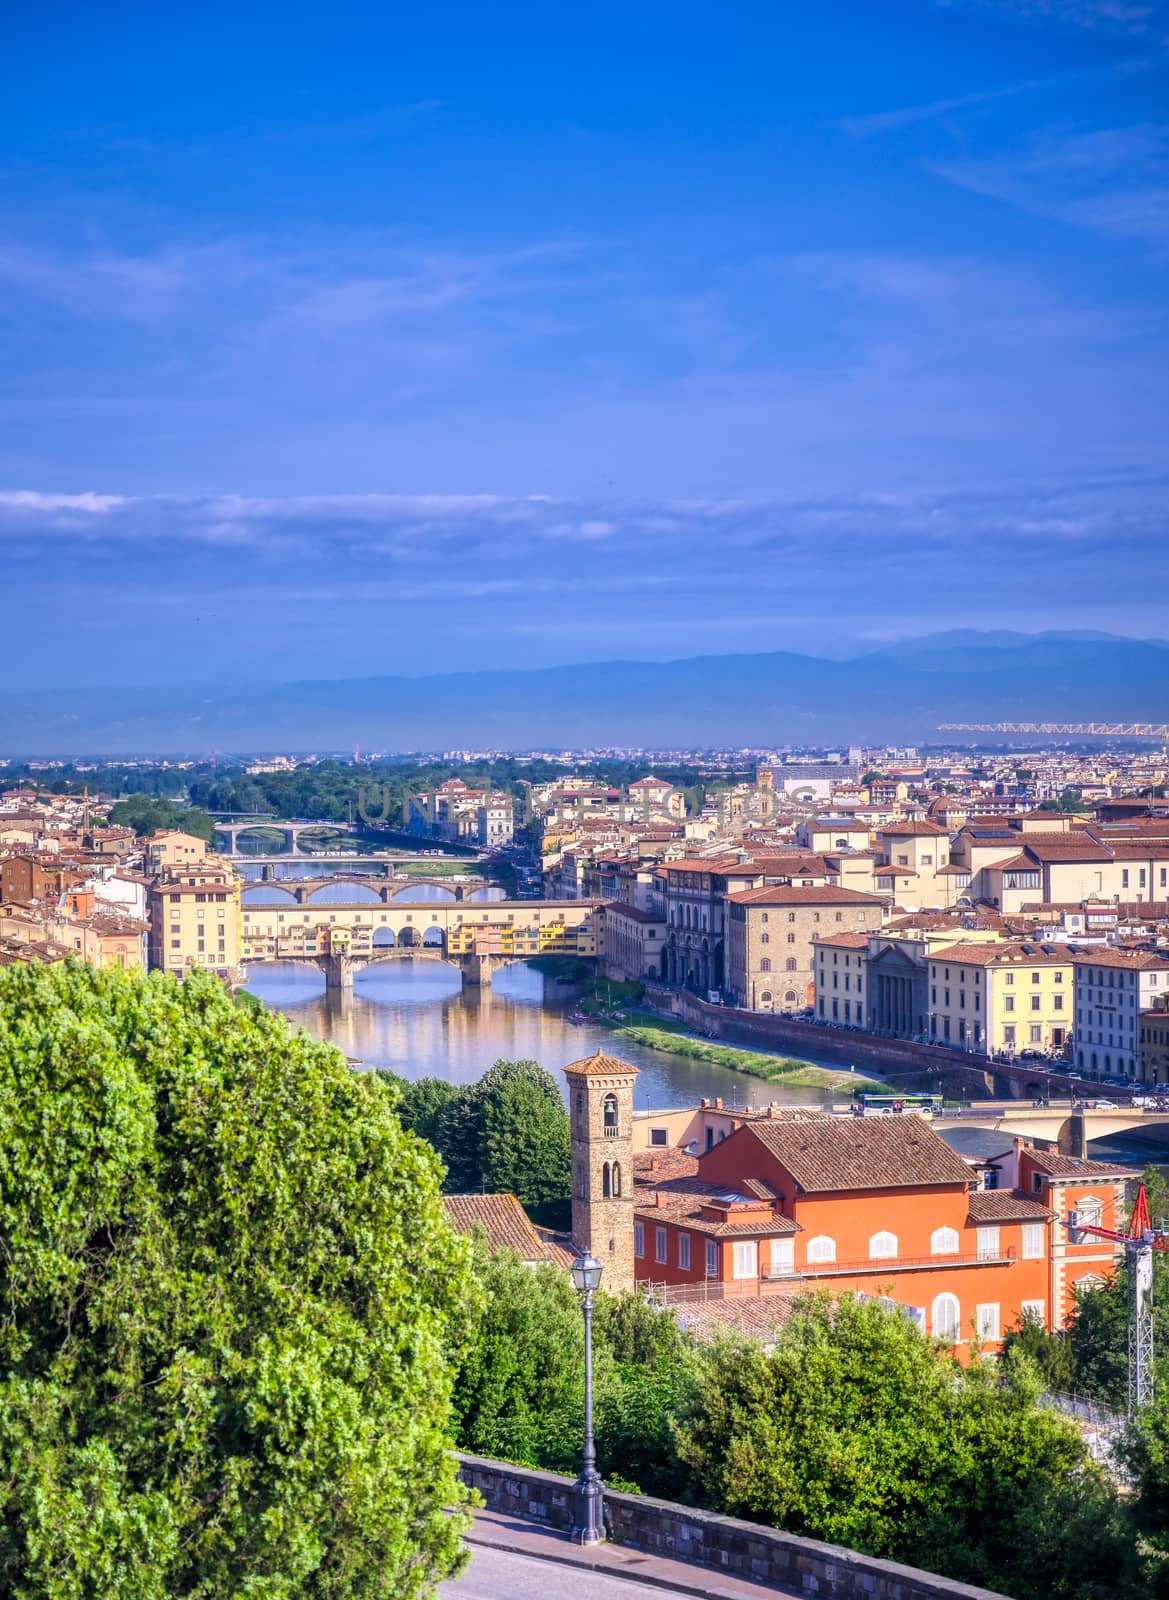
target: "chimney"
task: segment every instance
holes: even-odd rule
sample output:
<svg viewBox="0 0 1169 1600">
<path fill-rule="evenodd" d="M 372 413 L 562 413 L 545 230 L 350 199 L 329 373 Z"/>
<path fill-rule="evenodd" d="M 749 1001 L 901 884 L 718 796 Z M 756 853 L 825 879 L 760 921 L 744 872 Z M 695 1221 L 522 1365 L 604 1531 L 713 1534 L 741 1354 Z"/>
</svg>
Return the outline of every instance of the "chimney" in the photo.
<svg viewBox="0 0 1169 1600">
<path fill-rule="evenodd" d="M 714 1100 L 714 1108 L 720 1111 L 724 1109 L 724 1103 L 723 1098 L 719 1097 Z"/>
</svg>

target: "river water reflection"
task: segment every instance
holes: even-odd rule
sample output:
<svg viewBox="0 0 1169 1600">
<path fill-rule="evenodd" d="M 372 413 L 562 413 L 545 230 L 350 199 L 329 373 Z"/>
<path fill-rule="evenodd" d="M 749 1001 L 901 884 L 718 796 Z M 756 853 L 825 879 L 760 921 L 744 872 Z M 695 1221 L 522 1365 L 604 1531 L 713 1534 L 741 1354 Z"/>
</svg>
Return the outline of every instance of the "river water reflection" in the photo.
<svg viewBox="0 0 1169 1600">
<path fill-rule="evenodd" d="M 311 1035 L 329 1041 L 366 1066 L 385 1067 L 409 1079 L 433 1075 L 459 1084 L 474 1081 L 498 1058 L 531 1058 L 558 1075 L 564 1065 L 602 1048 L 640 1067 L 634 1104 L 659 1109 L 693 1104 L 704 1097 L 720 1097 L 729 1105 L 765 1104 L 773 1096 L 787 1103 L 816 1104 L 831 1102 L 832 1093 L 812 1088 L 772 1088 L 759 1079 L 677 1055 L 644 1049 L 591 1023 L 572 1024 L 567 1018 L 573 1003 L 556 992 L 558 987 L 524 964 L 497 972 L 493 989 L 462 988 L 460 972 L 442 962 L 397 960 L 373 965 L 357 973 L 352 996 L 326 995 L 323 974 L 311 966 L 292 963 L 259 965 L 250 970 L 248 990 Z"/>
</svg>

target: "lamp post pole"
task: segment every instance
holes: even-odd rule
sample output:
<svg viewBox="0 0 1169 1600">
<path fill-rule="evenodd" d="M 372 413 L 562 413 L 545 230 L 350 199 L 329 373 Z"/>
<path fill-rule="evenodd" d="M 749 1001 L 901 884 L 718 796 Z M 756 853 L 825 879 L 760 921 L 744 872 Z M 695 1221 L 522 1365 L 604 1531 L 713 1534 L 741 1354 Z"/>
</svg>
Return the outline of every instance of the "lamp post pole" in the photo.
<svg viewBox="0 0 1169 1600">
<path fill-rule="evenodd" d="M 587 1252 L 573 1264 L 571 1276 L 581 1298 L 584 1321 L 585 1391 L 584 1445 L 582 1470 L 575 1484 L 575 1519 L 572 1537 L 575 1542 L 585 1545 L 600 1543 L 606 1539 L 603 1511 L 604 1486 L 596 1468 L 593 1415 L 592 1364 L 592 1328 L 593 1294 L 599 1283 L 602 1269 L 599 1263 Z"/>
</svg>

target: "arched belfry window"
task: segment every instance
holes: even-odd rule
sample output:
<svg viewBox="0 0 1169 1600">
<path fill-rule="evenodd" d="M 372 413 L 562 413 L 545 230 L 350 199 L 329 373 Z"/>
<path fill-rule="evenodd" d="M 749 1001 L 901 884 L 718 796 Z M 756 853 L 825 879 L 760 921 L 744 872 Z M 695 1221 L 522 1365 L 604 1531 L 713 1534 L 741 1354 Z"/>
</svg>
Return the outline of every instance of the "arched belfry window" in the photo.
<svg viewBox="0 0 1169 1600">
<path fill-rule="evenodd" d="M 578 1090 L 576 1094 L 576 1114 L 578 1123 L 583 1120 L 584 1112 L 584 1102 L 583 1091 Z"/>
<path fill-rule="evenodd" d="M 611 1169 L 609 1163 L 603 1163 L 602 1174 L 602 1193 L 604 1198 L 610 1198 L 612 1193 L 611 1180 Z"/>
<path fill-rule="evenodd" d="M 603 1103 L 603 1127 L 606 1135 L 616 1134 L 618 1127 L 618 1106 L 616 1094 L 609 1093 L 605 1097 Z"/>
<path fill-rule="evenodd" d="M 621 1171 L 619 1163 L 614 1162 L 612 1166 L 612 1193 L 613 1197 L 621 1197 Z"/>
</svg>

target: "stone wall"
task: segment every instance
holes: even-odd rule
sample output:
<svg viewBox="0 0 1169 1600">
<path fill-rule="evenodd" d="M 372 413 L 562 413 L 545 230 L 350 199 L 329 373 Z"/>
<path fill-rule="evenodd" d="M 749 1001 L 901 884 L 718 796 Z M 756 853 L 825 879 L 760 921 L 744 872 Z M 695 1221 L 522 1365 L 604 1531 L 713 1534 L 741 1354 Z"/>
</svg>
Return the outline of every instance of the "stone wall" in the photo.
<svg viewBox="0 0 1169 1600">
<path fill-rule="evenodd" d="M 816 1057 L 820 1061 L 894 1077 L 908 1090 L 927 1092 L 967 1090 L 976 1096 L 993 1092 L 1025 1098 L 1038 1082 L 1050 1093 L 1066 1094 L 1072 1089 L 1088 1091 L 1093 1086 L 1073 1073 L 1029 1068 L 1026 1063 L 1015 1066 L 933 1044 L 885 1037 L 858 1030 L 840 1029 L 774 1014 L 709 1004 L 686 991 L 674 991 L 670 1011 L 688 1026 L 729 1043 L 747 1043 L 781 1054 Z M 653 991 L 652 1004 L 661 991 Z"/>
<path fill-rule="evenodd" d="M 745 1578 L 778 1585 L 816 1600 L 1006 1600 L 990 1591 L 832 1545 L 731 1518 L 643 1496 L 607 1491 L 605 1497 L 606 1526 L 612 1542 Z M 479 1491 L 488 1509 L 570 1532 L 574 1521 L 573 1479 L 461 1453 L 458 1457 L 463 1480 Z"/>
</svg>

